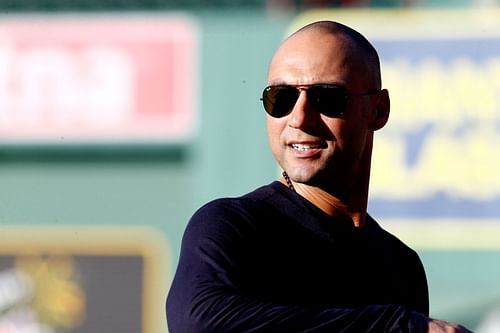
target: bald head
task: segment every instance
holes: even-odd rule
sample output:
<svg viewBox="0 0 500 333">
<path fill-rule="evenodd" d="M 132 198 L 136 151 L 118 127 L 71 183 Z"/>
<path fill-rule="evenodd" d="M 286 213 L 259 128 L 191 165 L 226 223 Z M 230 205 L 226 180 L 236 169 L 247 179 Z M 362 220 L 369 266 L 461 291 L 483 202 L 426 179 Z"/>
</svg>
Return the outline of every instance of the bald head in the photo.
<svg viewBox="0 0 500 333">
<path fill-rule="evenodd" d="M 274 91 L 275 96 L 271 96 L 272 107 L 284 109 L 284 115 L 276 116 L 269 113 L 266 117 L 270 147 L 277 161 L 295 184 L 301 184 L 302 195 L 329 214 L 334 215 L 337 207 L 326 199 L 325 192 L 346 206 L 346 211 L 352 212 L 354 224 L 363 225 L 366 212 L 370 166 L 374 132 L 386 125 L 391 107 L 387 89 L 381 89 L 378 55 L 374 48 L 361 34 L 339 23 L 324 21 L 311 24 L 299 30 L 286 39 L 276 52 L 269 67 L 267 92 Z M 332 91 L 342 91 L 346 94 L 333 94 Z"/>
<path fill-rule="evenodd" d="M 303 56 L 310 56 L 311 53 L 318 52 L 327 52 L 324 50 L 329 50 L 331 56 L 328 60 L 335 61 L 343 61 L 345 65 L 356 69 L 356 76 L 365 80 L 366 86 L 372 89 L 381 89 L 380 63 L 377 52 L 370 42 L 360 33 L 349 27 L 339 23 L 331 21 L 318 21 L 305 26 L 295 32 L 287 38 L 275 54 L 271 67 L 277 58 L 281 61 L 296 54 L 296 50 L 303 51 Z M 324 63 L 327 67 L 330 63 Z"/>
</svg>

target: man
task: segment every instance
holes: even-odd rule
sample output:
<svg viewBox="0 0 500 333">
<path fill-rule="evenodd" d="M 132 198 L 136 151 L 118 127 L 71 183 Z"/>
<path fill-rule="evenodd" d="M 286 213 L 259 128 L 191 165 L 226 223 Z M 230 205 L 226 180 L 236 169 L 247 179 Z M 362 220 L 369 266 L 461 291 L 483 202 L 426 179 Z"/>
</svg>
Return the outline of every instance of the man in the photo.
<svg viewBox="0 0 500 333">
<path fill-rule="evenodd" d="M 367 214 L 369 176 L 374 131 L 383 127 L 388 120 L 390 103 L 387 90 L 382 89 L 378 55 L 370 43 L 359 33 L 339 23 L 323 21 L 308 25 L 289 37 L 276 52 L 269 67 L 268 85 L 262 97 L 267 115 L 269 142 L 274 156 L 284 171 L 280 180 L 239 198 L 214 200 L 196 212 L 185 231 L 178 268 L 167 301 L 167 318 L 171 332 L 356 332 L 469 332 L 461 326 L 428 318 L 428 294 L 425 273 L 417 254 L 384 230 Z"/>
</svg>

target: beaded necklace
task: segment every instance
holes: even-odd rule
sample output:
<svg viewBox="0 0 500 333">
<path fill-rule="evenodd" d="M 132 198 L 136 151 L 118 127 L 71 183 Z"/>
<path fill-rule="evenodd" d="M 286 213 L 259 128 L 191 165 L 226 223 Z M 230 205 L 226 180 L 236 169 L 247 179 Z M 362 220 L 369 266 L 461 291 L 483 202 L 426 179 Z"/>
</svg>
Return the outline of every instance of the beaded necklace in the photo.
<svg viewBox="0 0 500 333">
<path fill-rule="evenodd" d="M 287 171 L 283 171 L 282 174 L 282 175 L 284 178 L 290 190 L 292 190 L 293 192 L 297 192 L 296 191 L 287 173 L 285 172 Z"/>
</svg>

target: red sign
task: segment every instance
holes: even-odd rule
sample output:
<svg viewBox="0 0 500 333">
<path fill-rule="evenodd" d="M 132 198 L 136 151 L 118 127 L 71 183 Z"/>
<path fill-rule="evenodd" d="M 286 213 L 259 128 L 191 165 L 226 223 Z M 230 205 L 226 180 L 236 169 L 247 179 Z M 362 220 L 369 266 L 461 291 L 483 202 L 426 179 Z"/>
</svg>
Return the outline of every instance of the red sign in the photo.
<svg viewBox="0 0 500 333">
<path fill-rule="evenodd" d="M 186 16 L 123 16 L 67 17 L 43 16 L 39 17 L 0 21 L 0 139 L 4 141 L 51 141 L 65 139 L 72 141 L 162 141 L 183 140 L 193 132 L 196 124 L 197 78 L 197 31 L 195 23 Z"/>
</svg>

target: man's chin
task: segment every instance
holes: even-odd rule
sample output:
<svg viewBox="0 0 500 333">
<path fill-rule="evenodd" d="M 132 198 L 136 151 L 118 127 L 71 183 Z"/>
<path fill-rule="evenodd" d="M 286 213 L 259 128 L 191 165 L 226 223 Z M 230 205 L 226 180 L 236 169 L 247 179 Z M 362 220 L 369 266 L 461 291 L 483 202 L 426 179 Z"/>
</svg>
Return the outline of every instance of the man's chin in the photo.
<svg viewBox="0 0 500 333">
<path fill-rule="evenodd" d="M 315 173 L 310 170 L 296 169 L 291 168 L 288 170 L 285 169 L 289 177 L 293 182 L 307 184 L 313 184 L 314 182 L 315 177 Z"/>
</svg>

